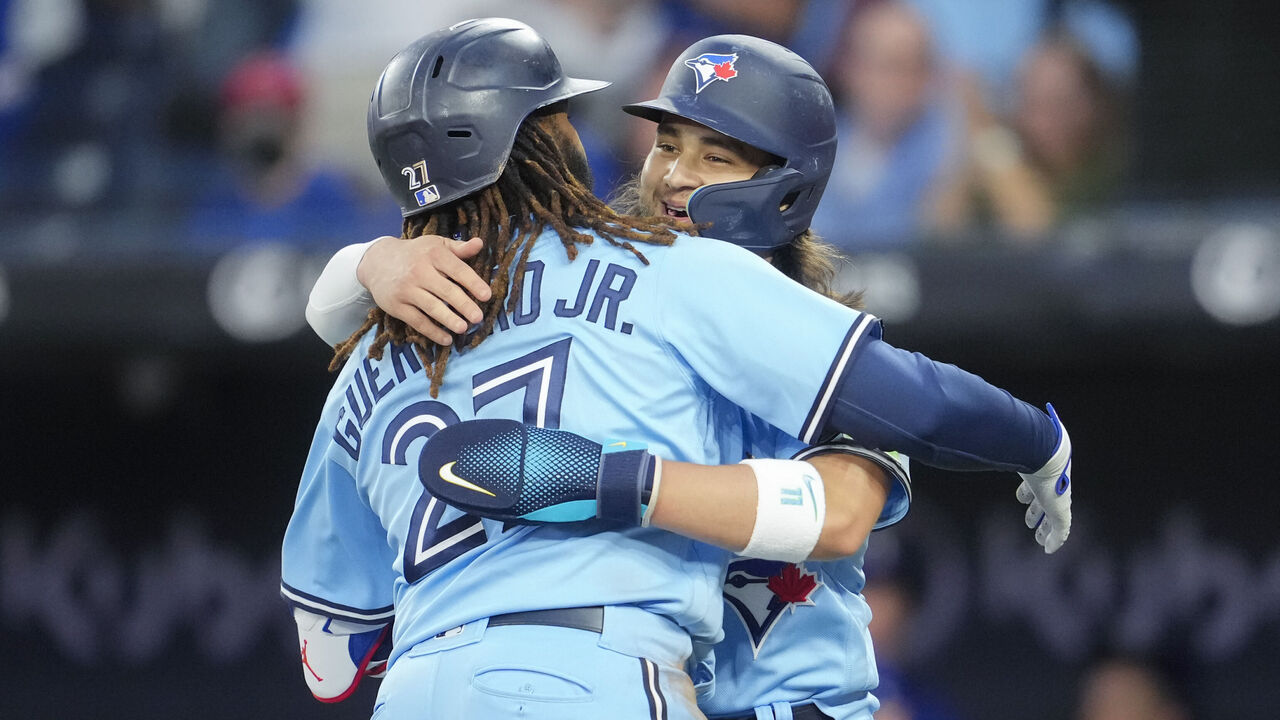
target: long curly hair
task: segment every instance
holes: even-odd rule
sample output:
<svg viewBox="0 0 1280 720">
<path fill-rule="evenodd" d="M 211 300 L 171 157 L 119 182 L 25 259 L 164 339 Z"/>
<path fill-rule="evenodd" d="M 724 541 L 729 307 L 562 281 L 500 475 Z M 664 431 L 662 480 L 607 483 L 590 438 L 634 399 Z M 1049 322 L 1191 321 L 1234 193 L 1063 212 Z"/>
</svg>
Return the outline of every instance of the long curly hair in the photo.
<svg viewBox="0 0 1280 720">
<path fill-rule="evenodd" d="M 519 305 L 526 262 L 537 238 L 549 227 L 556 231 L 570 261 L 576 257 L 578 245 L 592 244 L 596 237 L 579 229 L 588 229 L 611 244 L 634 253 L 646 265 L 648 261 L 632 242 L 668 246 L 676 237 L 668 223 L 658 218 L 638 218 L 620 214 L 594 195 L 573 172 L 565 141 L 542 119 L 552 113 L 544 112 L 527 117 L 518 130 L 510 157 L 497 181 L 477 192 L 434 209 L 405 218 L 402 239 L 431 234 L 456 237 L 482 237 L 485 247 L 467 263 L 482 277 L 490 278 L 491 299 L 480 304 L 484 317 L 477 331 L 455 337 L 454 348 L 465 349 L 477 346 L 492 334 L 499 313 L 514 313 Z M 450 346 L 438 345 L 378 307 L 371 309 L 363 325 L 345 341 L 337 345 L 329 370 L 339 369 L 369 330 L 376 327 L 378 332 L 369 349 L 369 357 L 380 360 L 388 343 L 411 344 L 428 370 L 431 396 L 437 398 L 450 355 Z"/>
</svg>

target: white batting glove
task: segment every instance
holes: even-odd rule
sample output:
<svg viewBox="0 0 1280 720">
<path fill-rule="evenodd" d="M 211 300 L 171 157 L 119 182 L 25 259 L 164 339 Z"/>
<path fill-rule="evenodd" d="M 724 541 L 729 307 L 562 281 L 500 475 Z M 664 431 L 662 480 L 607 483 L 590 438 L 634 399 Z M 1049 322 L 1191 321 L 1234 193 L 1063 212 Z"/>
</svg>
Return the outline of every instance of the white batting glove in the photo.
<svg viewBox="0 0 1280 720">
<path fill-rule="evenodd" d="M 1034 473 L 1019 473 L 1023 480 L 1016 492 L 1017 501 L 1028 505 L 1025 517 L 1026 526 L 1035 530 L 1035 539 L 1049 554 L 1057 551 L 1067 539 L 1071 524 L 1071 474 L 1072 448 L 1069 436 L 1050 403 L 1046 408 L 1059 432 L 1059 442 L 1053 455 L 1043 467 Z"/>
</svg>

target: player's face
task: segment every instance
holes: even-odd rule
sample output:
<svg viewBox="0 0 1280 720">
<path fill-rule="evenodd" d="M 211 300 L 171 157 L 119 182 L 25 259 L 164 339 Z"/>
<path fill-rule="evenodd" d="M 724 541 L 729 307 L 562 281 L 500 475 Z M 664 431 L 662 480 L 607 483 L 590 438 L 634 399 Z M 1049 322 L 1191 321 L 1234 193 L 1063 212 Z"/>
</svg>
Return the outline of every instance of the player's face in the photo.
<svg viewBox="0 0 1280 720">
<path fill-rule="evenodd" d="M 640 194 L 648 212 L 673 218 L 677 224 L 692 224 L 687 212 L 687 200 L 694 190 L 703 185 L 747 180 L 772 159 L 770 155 L 693 121 L 674 116 L 666 116 L 658 125 L 654 144 L 646 158 L 640 176 Z"/>
</svg>

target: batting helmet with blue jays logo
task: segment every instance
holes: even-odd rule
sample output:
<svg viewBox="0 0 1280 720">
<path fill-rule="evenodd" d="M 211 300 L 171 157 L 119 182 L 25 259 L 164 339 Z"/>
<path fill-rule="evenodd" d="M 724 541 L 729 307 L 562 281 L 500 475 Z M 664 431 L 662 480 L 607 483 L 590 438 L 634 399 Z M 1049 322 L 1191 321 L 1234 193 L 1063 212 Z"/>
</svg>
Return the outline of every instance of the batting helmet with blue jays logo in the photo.
<svg viewBox="0 0 1280 720">
<path fill-rule="evenodd" d="M 693 43 L 673 64 L 657 98 L 623 107 L 626 112 L 657 122 L 668 113 L 692 120 L 779 158 L 781 165 L 764 167 L 752 180 L 704 186 L 693 193 L 688 204 L 689 215 L 696 223 L 712 222 L 710 235 L 762 253 L 784 245 L 808 229 L 830 175 L 836 150 L 836 122 L 834 104 L 828 86 L 810 64 L 791 50 L 763 39 L 742 35 L 719 35 Z"/>
<path fill-rule="evenodd" d="M 383 178 L 406 217 L 460 198 L 495 182 L 506 165 L 519 126 L 534 111 L 560 101 L 609 86 L 608 82 L 567 77 L 549 44 L 529 26 L 510 19 L 490 18 L 465 21 L 422 37 L 396 55 L 384 69 L 371 98 L 366 122 L 370 146 Z"/>
</svg>

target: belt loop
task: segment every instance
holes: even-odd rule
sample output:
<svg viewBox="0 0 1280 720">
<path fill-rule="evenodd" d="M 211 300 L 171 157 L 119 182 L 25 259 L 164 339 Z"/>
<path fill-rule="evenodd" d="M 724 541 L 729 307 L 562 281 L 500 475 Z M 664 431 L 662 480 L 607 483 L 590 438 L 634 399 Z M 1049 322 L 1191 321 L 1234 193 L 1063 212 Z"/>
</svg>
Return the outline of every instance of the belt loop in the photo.
<svg viewBox="0 0 1280 720">
<path fill-rule="evenodd" d="M 792 709 L 792 705 L 788 702 L 774 702 L 770 706 L 774 720 L 794 720 Z"/>
</svg>

